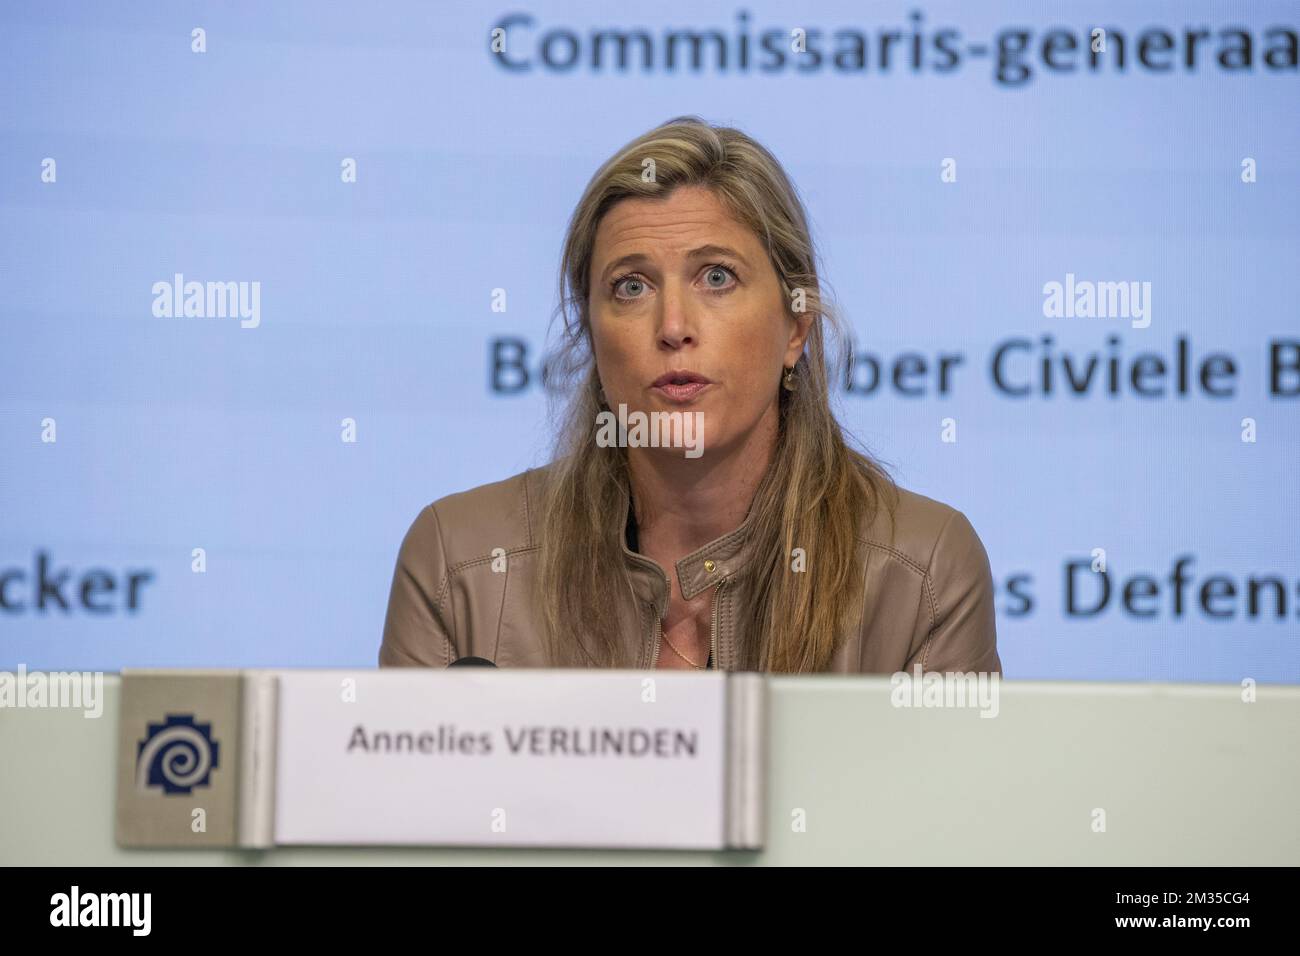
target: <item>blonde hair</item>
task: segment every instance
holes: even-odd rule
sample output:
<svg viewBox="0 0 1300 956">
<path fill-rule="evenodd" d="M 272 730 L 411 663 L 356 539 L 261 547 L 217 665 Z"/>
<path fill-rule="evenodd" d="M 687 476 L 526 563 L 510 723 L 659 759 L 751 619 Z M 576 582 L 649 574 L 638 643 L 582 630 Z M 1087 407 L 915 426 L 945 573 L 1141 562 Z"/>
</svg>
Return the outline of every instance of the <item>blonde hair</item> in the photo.
<svg viewBox="0 0 1300 956">
<path fill-rule="evenodd" d="M 592 347 L 588 295 L 595 236 L 600 221 L 614 204 L 628 197 L 663 198 L 682 185 L 705 186 L 764 244 L 793 318 L 793 291 L 802 289 L 812 322 L 803 353 L 794 368 L 794 391 L 780 389 L 780 422 L 773 462 L 756 490 L 751 510 L 755 560 L 745 572 L 753 596 L 737 622 L 739 669 L 794 673 L 824 671 L 861 614 L 865 571 L 857 536 L 881 505 L 892 507 L 896 488 L 880 463 L 850 447 L 831 408 L 825 347 L 839 324 L 821 293 L 814 249 L 802 203 L 780 164 L 764 147 L 737 129 L 712 126 L 696 117 L 678 117 L 642 135 L 617 152 L 593 175 L 570 220 L 561 256 L 558 319 L 561 328 L 549 369 L 571 396 L 562 418 L 541 510 L 538 597 L 553 666 L 632 667 L 637 663 L 622 658 L 616 603 L 608 596 L 629 588 L 622 549 L 630 490 L 625 449 L 597 445 L 594 422 L 603 407 Z M 791 553 L 799 546 L 809 554 L 806 570 L 798 574 L 790 569 Z M 652 159 L 654 176 L 642 176 Z"/>
</svg>

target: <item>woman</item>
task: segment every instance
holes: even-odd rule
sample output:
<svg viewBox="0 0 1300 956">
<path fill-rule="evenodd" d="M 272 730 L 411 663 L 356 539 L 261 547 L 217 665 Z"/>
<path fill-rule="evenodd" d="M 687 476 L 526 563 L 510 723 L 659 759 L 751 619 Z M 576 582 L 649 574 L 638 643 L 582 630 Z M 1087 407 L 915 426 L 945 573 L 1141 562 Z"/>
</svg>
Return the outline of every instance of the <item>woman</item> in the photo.
<svg viewBox="0 0 1300 956">
<path fill-rule="evenodd" d="M 662 125 L 622 148 L 592 178 L 569 224 L 561 262 L 562 373 L 574 388 L 552 464 L 434 502 L 417 515 L 399 550 L 379 664 L 441 666 L 472 655 L 506 666 L 619 667 L 861 673 L 907 670 L 1000 672 L 991 577 L 986 552 L 967 518 L 950 507 L 897 487 L 874 461 L 849 447 L 830 408 L 823 324 L 832 318 L 820 295 L 815 253 L 798 194 L 773 156 L 743 133 L 686 117 Z M 648 441 L 636 417 L 660 423 L 666 442 Z"/>
</svg>

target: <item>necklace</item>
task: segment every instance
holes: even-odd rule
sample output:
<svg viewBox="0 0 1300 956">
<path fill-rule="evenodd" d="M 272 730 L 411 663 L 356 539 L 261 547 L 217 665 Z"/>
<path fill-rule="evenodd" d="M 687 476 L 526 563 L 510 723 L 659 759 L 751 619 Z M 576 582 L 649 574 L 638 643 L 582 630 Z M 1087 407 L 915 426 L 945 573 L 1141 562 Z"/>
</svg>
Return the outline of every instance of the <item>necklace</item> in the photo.
<svg viewBox="0 0 1300 956">
<path fill-rule="evenodd" d="M 696 669 L 706 669 L 705 665 L 700 665 L 691 660 L 675 648 L 675 646 L 667 639 L 666 634 L 662 636 L 663 642 L 667 644 L 670 649 L 680 658 Z"/>
</svg>

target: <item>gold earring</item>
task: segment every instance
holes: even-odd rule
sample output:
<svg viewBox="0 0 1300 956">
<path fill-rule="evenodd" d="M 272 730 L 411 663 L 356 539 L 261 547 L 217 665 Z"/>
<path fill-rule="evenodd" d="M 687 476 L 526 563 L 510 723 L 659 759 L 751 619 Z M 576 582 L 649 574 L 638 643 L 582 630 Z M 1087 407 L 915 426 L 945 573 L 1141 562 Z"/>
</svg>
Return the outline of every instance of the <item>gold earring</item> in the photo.
<svg viewBox="0 0 1300 956">
<path fill-rule="evenodd" d="M 792 392 L 796 390 L 796 385 L 794 379 L 794 368 L 792 367 L 786 369 L 783 379 L 783 386 L 785 390 Z"/>
</svg>

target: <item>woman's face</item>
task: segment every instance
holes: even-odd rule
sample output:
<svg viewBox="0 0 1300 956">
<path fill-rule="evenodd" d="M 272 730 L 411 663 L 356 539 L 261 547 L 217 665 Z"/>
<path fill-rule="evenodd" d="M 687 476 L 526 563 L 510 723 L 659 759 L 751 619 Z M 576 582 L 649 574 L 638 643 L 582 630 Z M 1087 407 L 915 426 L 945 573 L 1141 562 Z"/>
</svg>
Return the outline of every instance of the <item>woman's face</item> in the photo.
<svg viewBox="0 0 1300 956">
<path fill-rule="evenodd" d="M 626 198 L 609 209 L 598 226 L 591 265 L 589 308 L 594 353 L 607 405 L 616 412 L 620 403 L 630 412 L 703 412 L 705 455 L 735 448 L 762 425 L 775 431 L 781 375 L 799 359 L 812 316 L 791 317 L 776 273 L 757 237 L 731 216 L 712 191 L 700 186 L 678 187 L 663 199 Z"/>
</svg>

